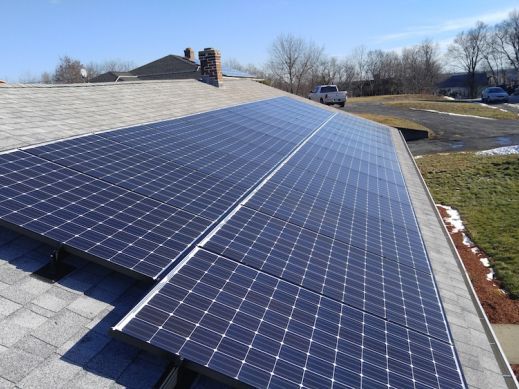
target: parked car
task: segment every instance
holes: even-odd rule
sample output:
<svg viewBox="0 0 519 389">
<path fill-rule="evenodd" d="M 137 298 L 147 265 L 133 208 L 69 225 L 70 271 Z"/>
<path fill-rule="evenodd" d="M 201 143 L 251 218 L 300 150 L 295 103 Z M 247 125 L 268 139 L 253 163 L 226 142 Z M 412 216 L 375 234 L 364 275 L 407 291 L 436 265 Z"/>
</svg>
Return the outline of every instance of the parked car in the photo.
<svg viewBox="0 0 519 389">
<path fill-rule="evenodd" d="M 329 105 L 338 104 L 343 108 L 347 100 L 347 91 L 339 91 L 336 85 L 318 85 L 309 93 L 308 98 L 314 101 Z"/>
<path fill-rule="evenodd" d="M 503 102 L 507 103 L 509 100 L 509 95 L 505 90 L 500 87 L 488 87 L 483 90 L 481 96 L 482 102 L 486 103 L 497 102 Z"/>
</svg>

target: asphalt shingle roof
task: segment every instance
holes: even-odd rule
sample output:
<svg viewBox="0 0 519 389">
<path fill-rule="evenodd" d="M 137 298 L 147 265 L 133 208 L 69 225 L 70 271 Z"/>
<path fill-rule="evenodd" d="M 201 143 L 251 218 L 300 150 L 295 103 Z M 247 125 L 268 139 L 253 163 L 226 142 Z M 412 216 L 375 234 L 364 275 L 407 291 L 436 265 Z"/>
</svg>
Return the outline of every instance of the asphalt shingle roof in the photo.
<svg viewBox="0 0 519 389">
<path fill-rule="evenodd" d="M 118 72 L 112 71 L 104 73 L 93 78 L 89 81 L 94 83 L 103 82 L 125 81 L 146 80 L 191 79 L 198 80 L 202 77 L 199 67 L 199 62 L 194 62 L 184 57 L 176 55 L 167 55 L 161 58 L 136 68 L 128 72 Z M 224 66 L 222 66 L 222 76 L 244 78 L 254 78 L 253 75 Z"/>
<path fill-rule="evenodd" d="M 50 284 L 32 276 L 32 272 L 46 264 L 52 248 L 0 227 L 0 387 L 40 388 L 77 387 L 150 387 L 158 381 L 166 368 L 168 362 L 162 358 L 150 355 L 138 349 L 111 338 L 108 334 L 108 329 L 121 318 L 142 298 L 149 286 L 96 265 L 74 258 L 68 258 L 67 262 L 75 266 L 76 270 L 55 284 Z"/>
<path fill-rule="evenodd" d="M 30 275 L 47 262 L 52 248 L 0 227 L 0 387 L 148 387 L 158 380 L 166 368 L 167 361 L 110 338 L 107 333 L 140 299 L 151 287 L 96 265 L 71 257 L 66 260 L 78 268 L 53 286 Z M 0 88 L 0 150 L 4 151 L 84 134 L 168 119 L 287 94 L 281 91 L 247 80 L 226 80 L 220 89 L 192 80 L 169 81 L 127 82 L 119 84 L 90 84 L 67 86 L 29 86 L 7 85 Z M 471 388 L 507 388 L 503 367 L 487 325 L 462 267 L 402 137 L 395 129 L 392 134 L 427 249 L 464 374 Z"/>
</svg>

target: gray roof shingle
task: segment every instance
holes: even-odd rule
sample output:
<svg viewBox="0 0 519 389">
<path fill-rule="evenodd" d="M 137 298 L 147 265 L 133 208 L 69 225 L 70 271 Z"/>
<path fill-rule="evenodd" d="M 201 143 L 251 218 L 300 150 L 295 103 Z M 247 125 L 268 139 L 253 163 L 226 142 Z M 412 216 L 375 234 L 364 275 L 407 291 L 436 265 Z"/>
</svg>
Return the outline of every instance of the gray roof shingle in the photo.
<svg viewBox="0 0 519 389">
<path fill-rule="evenodd" d="M 158 381 L 166 368 L 167 362 L 164 358 L 150 356 L 138 349 L 111 338 L 107 331 L 142 298 L 148 287 L 129 278 L 76 258 L 67 258 L 67 262 L 73 263 L 78 269 L 53 285 L 31 276 L 31 272 L 47 262 L 52 248 L 0 227 L 0 275 L 2 279 L 0 290 L 0 387 L 41 388 L 78 387 L 95 383 L 99 387 L 107 387 L 116 384 L 129 387 L 150 387 Z"/>
</svg>

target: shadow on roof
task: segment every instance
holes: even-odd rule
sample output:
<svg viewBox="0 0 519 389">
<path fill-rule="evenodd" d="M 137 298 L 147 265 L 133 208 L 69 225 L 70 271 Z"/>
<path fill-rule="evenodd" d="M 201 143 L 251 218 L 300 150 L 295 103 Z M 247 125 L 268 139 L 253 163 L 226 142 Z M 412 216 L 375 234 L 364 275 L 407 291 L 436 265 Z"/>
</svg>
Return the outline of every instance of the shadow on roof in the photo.
<svg viewBox="0 0 519 389">
<path fill-rule="evenodd" d="M 34 371 L 41 369 L 56 379 L 63 374 L 58 368 L 51 368 L 47 366 L 67 366 L 63 364 L 51 364 L 59 360 L 81 368 L 73 380 L 75 385 L 87 387 L 107 387 L 115 382 L 126 387 L 135 388 L 152 387 L 161 378 L 169 362 L 165 358 L 153 355 L 111 337 L 108 332 L 110 328 L 121 320 L 144 296 L 152 286 L 75 257 L 65 256 L 63 261 L 76 267 L 74 271 L 52 284 L 30 276 L 47 263 L 54 248 L 0 227 L 0 285 L 4 285 L 0 296 L 14 301 L 10 304 L 20 306 L 19 310 L 35 312 L 30 317 L 38 317 L 38 323 L 27 323 L 24 337 L 35 338 L 52 351 L 39 365 L 34 365 Z M 20 372 L 20 379 L 28 378 L 31 372 Z M 31 285 L 34 293 L 25 292 L 26 284 Z M 11 347 L 16 351 L 18 342 L 14 342 Z"/>
</svg>

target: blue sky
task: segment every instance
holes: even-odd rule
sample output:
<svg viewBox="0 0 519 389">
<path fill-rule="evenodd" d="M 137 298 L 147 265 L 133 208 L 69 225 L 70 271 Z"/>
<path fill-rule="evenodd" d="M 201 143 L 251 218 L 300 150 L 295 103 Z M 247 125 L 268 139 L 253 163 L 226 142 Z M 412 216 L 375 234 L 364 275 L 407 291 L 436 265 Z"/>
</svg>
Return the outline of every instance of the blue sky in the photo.
<svg viewBox="0 0 519 389">
<path fill-rule="evenodd" d="M 120 1 L 116 0 L 95 1 L 65 0 L 0 0 L 0 54 L 0 78 L 14 83 L 21 77 L 38 76 L 44 71 L 53 71 L 60 56 L 68 55 L 85 63 L 113 59 L 128 60 L 140 65 L 168 54 L 182 54 L 184 48 L 190 46 L 196 51 L 204 47 L 214 47 L 221 50 L 223 60 L 233 58 L 244 64 L 251 63 L 259 65 L 267 61 L 270 44 L 281 33 L 291 33 L 324 46 L 327 54 L 342 57 L 361 44 L 370 49 L 397 49 L 417 43 L 426 38 L 431 38 L 443 47 L 460 31 L 472 27 L 478 19 L 493 24 L 503 19 L 515 7 L 519 9 L 517 0 L 482 1 L 478 0 L 422 0 L 354 1 L 346 0 L 330 2 L 300 0 L 296 1 L 278 0 L 249 1 L 245 0 Z"/>
</svg>

